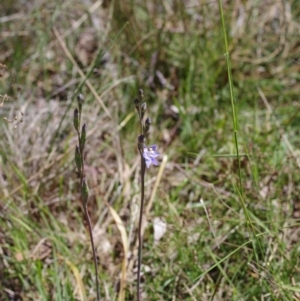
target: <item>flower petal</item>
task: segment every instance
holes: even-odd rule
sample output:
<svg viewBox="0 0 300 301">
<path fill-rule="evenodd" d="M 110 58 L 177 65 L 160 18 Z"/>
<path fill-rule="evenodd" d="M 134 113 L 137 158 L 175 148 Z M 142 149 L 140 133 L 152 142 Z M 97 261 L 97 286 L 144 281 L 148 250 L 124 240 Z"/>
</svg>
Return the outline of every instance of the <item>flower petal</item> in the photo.
<svg viewBox="0 0 300 301">
<path fill-rule="evenodd" d="M 158 162 L 155 158 L 151 158 L 151 162 L 153 165 L 158 166 Z"/>
<path fill-rule="evenodd" d="M 150 158 L 146 158 L 148 159 L 145 159 L 145 163 L 148 169 L 151 165 L 151 163 L 153 163 Z"/>
<path fill-rule="evenodd" d="M 152 150 L 155 152 L 156 152 L 156 148 L 157 148 L 156 144 L 153 145 L 148 148 Z"/>
</svg>

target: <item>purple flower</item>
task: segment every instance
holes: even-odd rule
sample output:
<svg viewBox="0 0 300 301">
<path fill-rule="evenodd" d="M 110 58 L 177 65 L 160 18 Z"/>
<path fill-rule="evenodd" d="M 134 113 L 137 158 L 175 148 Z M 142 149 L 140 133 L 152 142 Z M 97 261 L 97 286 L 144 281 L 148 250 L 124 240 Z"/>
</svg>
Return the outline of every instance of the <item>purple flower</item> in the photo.
<svg viewBox="0 0 300 301">
<path fill-rule="evenodd" d="M 157 146 L 155 145 L 153 145 L 148 148 L 145 147 L 143 153 L 143 157 L 144 157 L 147 168 L 149 168 L 151 165 L 152 164 L 156 166 L 158 166 L 158 163 L 156 159 L 156 158 L 161 154 L 157 152 Z"/>
</svg>

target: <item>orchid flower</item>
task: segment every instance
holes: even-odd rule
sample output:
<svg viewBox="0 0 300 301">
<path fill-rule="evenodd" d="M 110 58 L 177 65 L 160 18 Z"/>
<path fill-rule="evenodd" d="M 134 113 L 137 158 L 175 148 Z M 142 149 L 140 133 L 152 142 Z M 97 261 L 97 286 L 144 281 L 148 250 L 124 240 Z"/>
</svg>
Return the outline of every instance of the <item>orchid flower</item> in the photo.
<svg viewBox="0 0 300 301">
<path fill-rule="evenodd" d="M 147 148 L 145 146 L 143 153 L 143 157 L 144 157 L 147 168 L 149 168 L 151 165 L 152 164 L 156 166 L 158 166 L 158 161 L 155 159 L 161 154 L 157 152 L 157 146 L 155 144 Z"/>
</svg>

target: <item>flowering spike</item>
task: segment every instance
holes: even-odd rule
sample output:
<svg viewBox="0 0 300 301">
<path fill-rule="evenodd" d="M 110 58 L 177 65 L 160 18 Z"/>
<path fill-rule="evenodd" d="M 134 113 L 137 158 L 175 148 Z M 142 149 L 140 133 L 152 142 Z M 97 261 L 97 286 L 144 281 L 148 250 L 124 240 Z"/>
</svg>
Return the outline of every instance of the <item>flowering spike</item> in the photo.
<svg viewBox="0 0 300 301">
<path fill-rule="evenodd" d="M 83 205 L 86 206 L 87 204 L 87 203 L 89 196 L 89 189 L 85 175 L 83 178 L 81 190 L 82 196 Z"/>
<path fill-rule="evenodd" d="M 83 154 L 83 152 L 86 140 L 86 125 L 85 123 L 82 127 L 81 135 L 80 140 L 80 153 Z"/>
<path fill-rule="evenodd" d="M 75 154 L 75 162 L 79 173 L 81 173 L 82 169 L 82 165 L 81 156 L 78 145 L 76 145 Z"/>
<path fill-rule="evenodd" d="M 79 116 L 79 112 L 77 108 L 74 110 L 74 112 L 73 123 L 75 128 L 77 132 L 79 131 L 80 121 Z"/>
</svg>

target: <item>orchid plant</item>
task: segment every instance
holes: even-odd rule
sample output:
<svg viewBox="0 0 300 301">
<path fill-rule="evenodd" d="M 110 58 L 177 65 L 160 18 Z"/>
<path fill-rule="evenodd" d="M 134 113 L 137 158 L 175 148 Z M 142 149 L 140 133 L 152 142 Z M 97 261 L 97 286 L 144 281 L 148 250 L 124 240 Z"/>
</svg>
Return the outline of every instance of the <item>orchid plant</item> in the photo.
<svg viewBox="0 0 300 301">
<path fill-rule="evenodd" d="M 79 94 L 77 98 L 78 104 L 78 108 L 74 109 L 73 121 L 74 127 L 77 133 L 78 139 L 78 144 L 75 149 L 75 161 L 76 165 L 80 178 L 80 197 L 85 216 L 88 225 L 88 229 L 90 237 L 90 240 L 92 248 L 93 257 L 95 269 L 96 284 L 97 296 L 97 301 L 100 301 L 100 295 L 99 280 L 97 259 L 96 254 L 92 230 L 91 220 L 88 211 L 87 205 L 89 197 L 89 188 L 88 186 L 84 168 L 84 158 L 83 154 L 86 141 L 87 133 L 87 127 L 84 123 L 80 131 L 82 109 L 84 102 L 84 98 L 82 94 Z"/>
<path fill-rule="evenodd" d="M 145 143 L 146 139 L 145 135 L 149 133 L 150 128 L 151 124 L 151 120 L 148 116 L 144 123 L 144 118 L 147 108 L 147 104 L 143 101 L 144 93 L 140 88 L 139 93 L 139 98 L 135 98 L 135 104 L 138 114 L 141 131 L 138 137 L 138 148 L 140 153 L 141 161 L 141 200 L 139 220 L 138 231 L 139 246 L 138 253 L 138 263 L 137 286 L 137 301 L 141 300 L 140 288 L 141 278 L 142 249 L 143 240 L 142 233 L 143 214 L 144 208 L 145 173 L 146 167 L 150 168 L 151 164 L 157 166 L 158 164 L 157 158 L 160 154 L 158 153 L 156 143 L 148 148 Z"/>
<path fill-rule="evenodd" d="M 146 136 L 149 132 L 151 124 L 151 120 L 149 117 L 144 120 L 145 113 L 147 109 L 147 104 L 143 100 L 144 95 L 141 89 L 139 91 L 139 98 L 135 98 L 135 104 L 138 114 L 141 131 L 138 137 L 138 149 L 140 153 L 141 163 L 141 200 L 139 220 L 138 231 L 138 240 L 139 244 L 138 251 L 138 263 L 137 286 L 137 301 L 141 301 L 140 285 L 141 281 L 142 246 L 143 242 L 142 229 L 144 205 L 145 175 L 146 167 L 148 168 L 152 165 L 158 166 L 157 158 L 160 154 L 157 150 L 157 145 L 154 144 L 149 147 L 146 146 Z M 94 261 L 96 281 L 97 297 L 97 301 L 100 301 L 99 279 L 98 274 L 97 261 L 95 249 L 90 218 L 87 208 L 87 204 L 89 197 L 89 190 L 84 169 L 84 158 L 83 154 L 86 140 L 87 132 L 86 123 L 81 128 L 81 114 L 84 101 L 84 97 L 80 94 L 78 97 L 78 108 L 75 108 L 73 120 L 74 125 L 78 138 L 78 144 L 75 150 L 75 162 L 80 178 L 81 201 L 84 211 L 88 226 Z"/>
</svg>

